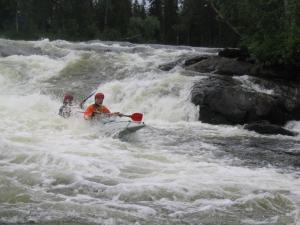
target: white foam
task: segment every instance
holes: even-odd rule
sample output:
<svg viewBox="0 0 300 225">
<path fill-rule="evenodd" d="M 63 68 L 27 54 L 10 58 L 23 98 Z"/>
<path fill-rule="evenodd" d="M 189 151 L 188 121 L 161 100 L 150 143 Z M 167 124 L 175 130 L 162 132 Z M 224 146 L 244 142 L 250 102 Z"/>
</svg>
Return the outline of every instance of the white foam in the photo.
<svg viewBox="0 0 300 225">
<path fill-rule="evenodd" d="M 257 84 L 250 80 L 254 78 L 253 77 L 246 75 L 242 76 L 234 76 L 235 79 L 240 80 L 243 84 L 242 86 L 245 88 L 252 90 L 254 90 L 256 92 L 263 93 L 269 95 L 273 95 L 275 94 L 274 90 L 270 89 L 267 89 L 263 87 L 262 86 Z"/>
<path fill-rule="evenodd" d="M 266 198 L 270 203 L 267 209 L 273 219 L 272 206 L 278 203 L 272 200 L 274 195 L 280 195 L 284 201 L 278 205 L 279 211 L 286 209 L 290 212 L 299 211 L 300 183 L 296 172 L 289 172 L 271 167 L 257 168 L 242 166 L 232 163 L 239 160 L 231 157 L 218 158 L 214 153 L 219 152 L 225 138 L 239 137 L 242 143 L 243 138 L 251 137 L 260 138 L 252 133 L 244 130 L 239 126 L 217 126 L 196 122 L 199 110 L 191 104 L 189 94 L 194 78 L 183 76 L 178 68 L 168 72 L 157 71 L 156 67 L 160 62 L 171 61 L 189 50 L 174 50 L 156 49 L 143 59 L 142 53 L 109 53 L 113 64 L 115 59 L 121 70 L 133 71 L 127 78 L 101 83 L 97 90 L 105 93 L 105 104 L 113 111 L 120 111 L 126 113 L 143 112 L 147 127 L 126 140 L 113 139 L 102 134 L 102 127 L 96 125 L 92 126 L 79 114 L 67 120 L 57 115 L 60 102 L 51 96 L 41 94 L 40 89 L 46 80 L 59 75 L 60 70 L 81 57 L 81 52 L 72 50 L 64 57 L 58 59 L 45 56 L 12 56 L 0 59 L 0 132 L 0 172 L 1 188 L 12 189 L 11 197 L 13 204 L 0 197 L 0 222 L 11 221 L 18 223 L 26 222 L 27 217 L 39 222 L 46 217 L 49 221 L 79 218 L 86 221 L 105 221 L 114 224 L 113 216 L 125 221 L 149 221 L 153 218 L 160 222 L 166 218 L 175 223 L 192 218 L 199 219 L 198 215 L 207 215 L 211 212 L 219 212 L 238 213 L 234 209 L 246 207 L 248 202 Z M 55 45 L 61 48 L 70 42 L 41 40 L 35 44 L 42 46 Z M 12 208 L 16 210 L 15 216 L 12 211 L 9 217 L 1 218 L 1 212 Z M 290 127 L 298 131 L 297 122 Z M 139 70 L 148 65 L 151 70 Z M 13 81 L 25 79 L 25 83 Z M 32 216 L 25 212 L 35 212 Z M 242 213 L 241 219 L 247 220 Z M 253 222 L 262 221 L 254 218 Z M 279 138 L 274 136 L 274 142 Z M 9 88 L 3 84 L 10 84 Z"/>
</svg>

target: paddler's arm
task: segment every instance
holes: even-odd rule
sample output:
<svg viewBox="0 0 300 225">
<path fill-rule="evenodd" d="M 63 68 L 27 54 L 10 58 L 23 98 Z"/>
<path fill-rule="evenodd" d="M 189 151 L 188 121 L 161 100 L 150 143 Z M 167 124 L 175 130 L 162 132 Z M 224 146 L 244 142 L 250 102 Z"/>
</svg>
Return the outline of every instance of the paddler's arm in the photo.
<svg viewBox="0 0 300 225">
<path fill-rule="evenodd" d="M 111 113 L 109 109 L 105 106 L 103 104 L 102 109 L 102 113 L 106 113 L 113 116 L 121 116 L 119 117 L 123 116 L 123 114 L 119 112 L 115 112 Z"/>
<path fill-rule="evenodd" d="M 94 112 L 94 108 L 92 105 L 88 107 L 84 113 L 84 119 L 89 120 L 91 120 L 93 116 Z"/>
<path fill-rule="evenodd" d="M 124 115 L 122 113 L 118 112 L 114 112 L 110 114 L 113 114 L 111 115 L 122 117 Z"/>
</svg>

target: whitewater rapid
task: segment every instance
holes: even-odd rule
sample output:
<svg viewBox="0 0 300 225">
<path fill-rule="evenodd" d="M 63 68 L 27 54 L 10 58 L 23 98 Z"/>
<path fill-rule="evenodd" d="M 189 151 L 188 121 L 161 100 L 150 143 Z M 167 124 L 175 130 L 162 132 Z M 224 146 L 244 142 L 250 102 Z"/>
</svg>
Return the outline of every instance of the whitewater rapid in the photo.
<svg viewBox="0 0 300 225">
<path fill-rule="evenodd" d="M 217 54 L 215 49 L 150 45 L 135 45 L 128 43 L 115 43 L 95 41 L 83 43 L 44 40 L 31 42 L 2 40 L 0 46 L 8 46 L 5 56 L 0 58 L 0 224 L 174 224 L 300 224 L 300 194 L 299 163 L 300 137 L 264 136 L 245 130 L 240 126 L 216 126 L 198 122 L 198 109 L 190 101 L 190 90 L 195 81 L 203 76 L 187 76 L 179 66 L 168 72 L 160 71 L 158 65 L 183 58 L 204 54 Z M 73 92 L 76 104 L 94 90 L 105 93 L 105 103 L 111 110 L 126 113 L 141 112 L 148 127 L 122 139 L 114 138 L 104 133 L 100 126 L 92 126 L 83 120 L 80 108 L 71 119 L 63 119 L 57 115 L 65 92 Z M 292 121 L 286 126 L 300 132 L 299 122 Z M 243 77 L 246 85 L 251 85 L 247 77 Z"/>
</svg>

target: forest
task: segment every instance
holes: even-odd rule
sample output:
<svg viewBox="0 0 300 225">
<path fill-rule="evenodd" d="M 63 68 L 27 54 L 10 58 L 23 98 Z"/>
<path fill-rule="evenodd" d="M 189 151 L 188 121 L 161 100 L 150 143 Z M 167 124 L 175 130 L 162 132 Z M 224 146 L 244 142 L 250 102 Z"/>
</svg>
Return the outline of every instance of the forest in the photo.
<svg viewBox="0 0 300 225">
<path fill-rule="evenodd" d="M 4 38 L 32 40 L 47 38 L 51 40 L 58 39 L 77 41 L 95 40 L 124 41 L 136 43 L 151 43 L 213 47 L 238 47 L 245 48 L 259 60 L 268 64 L 276 64 L 292 66 L 299 68 L 300 54 L 300 0 L 294 0 L 156 0 L 31 0 L 0 0 L 0 37 Z"/>
</svg>

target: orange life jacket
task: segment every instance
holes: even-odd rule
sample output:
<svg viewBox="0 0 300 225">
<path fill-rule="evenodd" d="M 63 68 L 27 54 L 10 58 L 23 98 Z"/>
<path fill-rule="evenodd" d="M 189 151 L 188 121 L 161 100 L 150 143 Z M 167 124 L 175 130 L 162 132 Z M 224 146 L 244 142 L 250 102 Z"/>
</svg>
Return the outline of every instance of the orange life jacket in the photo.
<svg viewBox="0 0 300 225">
<path fill-rule="evenodd" d="M 106 107 L 104 105 L 98 106 L 95 104 L 91 104 L 93 105 L 88 106 L 84 113 L 84 117 L 87 118 L 91 118 L 94 114 L 95 113 L 110 113 L 110 110 Z"/>
</svg>

